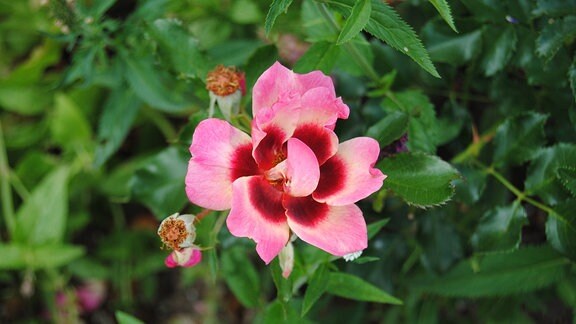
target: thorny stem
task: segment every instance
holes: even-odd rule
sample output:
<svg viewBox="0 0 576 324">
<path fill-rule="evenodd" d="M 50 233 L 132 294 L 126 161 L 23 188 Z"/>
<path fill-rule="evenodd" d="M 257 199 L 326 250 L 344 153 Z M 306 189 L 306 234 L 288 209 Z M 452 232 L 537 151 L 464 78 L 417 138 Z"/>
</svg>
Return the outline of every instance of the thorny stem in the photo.
<svg viewBox="0 0 576 324">
<path fill-rule="evenodd" d="M 365 58 L 358 50 L 354 44 L 349 41 L 341 45 L 346 49 L 346 50 L 355 60 L 359 65 L 366 75 L 375 82 L 377 83 L 381 80 L 378 75 L 373 68 Z M 315 4 L 322 15 L 330 25 L 333 31 L 339 32 L 340 28 L 334 19 L 331 13 L 327 8 L 325 4 L 315 3 Z"/>
<path fill-rule="evenodd" d="M 10 172 L 8 163 L 7 158 L 7 153 L 4 141 L 3 132 L 2 127 L 0 122 L 0 186 L 2 206 L 2 212 L 4 216 L 6 225 L 10 234 L 13 235 L 15 230 L 15 219 L 12 194 L 9 181 L 10 177 Z"/>
<path fill-rule="evenodd" d="M 472 160 L 474 164 L 481 168 L 485 172 L 491 175 L 503 185 L 516 196 L 519 202 L 524 201 L 534 206 L 547 213 L 550 217 L 554 217 L 565 225 L 576 231 L 572 226 L 565 218 L 550 207 L 535 200 L 529 197 L 523 192 L 517 188 L 505 178 L 502 174 L 495 170 L 493 166 L 486 166 L 477 160 Z"/>
</svg>

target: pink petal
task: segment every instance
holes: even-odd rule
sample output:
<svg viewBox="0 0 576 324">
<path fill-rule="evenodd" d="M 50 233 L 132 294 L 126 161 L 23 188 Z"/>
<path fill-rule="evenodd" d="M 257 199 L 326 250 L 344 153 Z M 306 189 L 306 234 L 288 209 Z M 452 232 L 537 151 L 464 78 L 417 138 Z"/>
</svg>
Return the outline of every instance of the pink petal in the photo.
<svg viewBox="0 0 576 324">
<path fill-rule="evenodd" d="M 195 130 L 190 150 L 192 157 L 189 162 L 186 178 L 186 192 L 191 202 L 205 208 L 216 210 L 230 209 L 232 197 L 232 182 L 240 177 L 257 174 L 259 170 L 252 156 L 252 146 L 250 137 L 226 122 L 218 119 L 208 119 L 201 122 Z"/>
<path fill-rule="evenodd" d="M 302 197 L 310 195 L 316 188 L 318 184 L 320 176 L 320 171 L 318 161 L 313 151 L 308 146 L 298 139 L 294 138 L 288 139 L 287 148 L 287 161 L 286 180 L 284 186 L 285 193 L 295 197 Z"/>
<path fill-rule="evenodd" d="M 325 87 L 318 88 L 314 88 L 307 91 L 302 95 L 302 110 L 300 118 L 300 123 L 308 123 L 312 122 L 324 126 L 333 126 L 338 118 L 345 119 L 349 117 L 349 107 L 344 103 L 340 97 L 336 98 L 333 90 Z"/>
<path fill-rule="evenodd" d="M 173 268 L 178 266 L 178 263 L 174 254 L 174 252 L 172 252 L 166 257 L 165 261 L 165 265 L 169 268 Z"/>
<path fill-rule="evenodd" d="M 201 262 L 202 258 L 202 254 L 200 250 L 196 249 L 192 249 L 192 253 L 189 259 L 183 264 L 181 265 L 184 267 L 191 267 L 196 265 Z"/>
<path fill-rule="evenodd" d="M 285 100 L 286 97 L 290 97 L 297 94 L 297 83 L 295 74 L 290 70 L 285 67 L 278 62 L 276 62 L 261 75 L 256 82 L 253 88 L 253 92 L 252 99 L 253 103 L 252 108 L 254 117 L 259 115 L 261 109 L 269 108 L 273 106 L 276 102 Z"/>
<path fill-rule="evenodd" d="M 171 253 L 168 256 L 165 260 L 165 265 L 170 268 L 173 268 L 178 266 L 187 267 L 191 267 L 197 265 L 202 259 L 202 255 L 200 250 L 194 247 L 185 248 L 180 250 L 175 250 Z"/>
<path fill-rule="evenodd" d="M 335 93 L 333 81 L 331 78 L 320 71 L 313 71 L 306 74 L 296 74 L 296 77 L 305 93 L 309 89 L 317 88 L 322 87 L 320 88 L 325 88 L 331 92 L 331 96 L 335 98 Z"/>
<path fill-rule="evenodd" d="M 256 250 L 263 261 L 267 264 L 281 251 L 288 241 L 289 235 L 289 229 L 286 221 L 285 210 L 282 205 L 282 193 L 276 189 L 262 177 L 258 176 L 252 177 L 243 177 L 236 180 L 233 184 L 233 198 L 231 211 L 227 219 L 227 227 L 232 234 L 238 237 L 249 237 L 257 243 Z"/>
<path fill-rule="evenodd" d="M 380 149 L 377 141 L 371 138 L 365 137 L 359 137 L 347 141 L 340 144 L 336 155 L 323 164 L 320 169 L 321 174 L 319 184 L 313 196 L 316 201 L 335 206 L 349 205 L 370 195 L 381 187 L 386 176 L 379 170 L 373 167 L 378 157 Z"/>
<path fill-rule="evenodd" d="M 284 202 L 287 211 L 288 223 L 291 230 L 300 238 L 306 242 L 337 256 L 341 256 L 367 248 L 367 227 L 361 211 L 355 204 L 343 206 L 331 206 L 317 202 L 310 197 L 299 198 L 287 197 Z"/>
</svg>

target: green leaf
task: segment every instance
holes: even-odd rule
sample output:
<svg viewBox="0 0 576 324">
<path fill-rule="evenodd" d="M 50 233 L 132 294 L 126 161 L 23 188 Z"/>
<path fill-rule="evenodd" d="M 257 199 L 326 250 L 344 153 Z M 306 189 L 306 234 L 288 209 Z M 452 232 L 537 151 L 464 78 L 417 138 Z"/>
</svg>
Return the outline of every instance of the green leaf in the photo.
<svg viewBox="0 0 576 324">
<path fill-rule="evenodd" d="M 575 101 L 576 101 L 576 54 L 575 54 L 571 65 L 568 71 L 568 77 L 573 96 Z"/>
<path fill-rule="evenodd" d="M 539 36 L 536 40 L 536 53 L 540 56 L 548 60 L 552 58 L 564 44 L 570 44 L 576 37 L 576 16 L 568 16 L 562 19 L 552 20 L 549 23 L 545 24 Z"/>
<path fill-rule="evenodd" d="M 378 168 L 384 172 L 388 176 L 384 182 L 384 187 L 393 191 L 400 196 L 410 204 L 420 207 L 425 207 L 442 204 L 449 200 L 452 196 L 454 192 L 454 187 L 451 182 L 459 177 L 458 171 L 449 164 L 438 157 L 420 153 L 401 153 L 385 159 L 378 164 Z"/>
<path fill-rule="evenodd" d="M 485 188 L 486 188 L 487 174 L 481 170 L 467 165 L 458 165 L 457 167 L 463 178 L 455 181 L 456 187 L 456 194 L 455 198 L 469 205 L 471 205 L 479 200 L 484 192 Z"/>
<path fill-rule="evenodd" d="M 546 234 L 549 242 L 554 248 L 574 261 L 576 261 L 576 215 L 574 211 L 576 207 L 576 200 L 571 199 L 554 207 L 554 213 L 550 214 L 546 223 Z"/>
<path fill-rule="evenodd" d="M 355 300 L 390 304 L 401 305 L 402 301 L 390 295 L 384 291 L 356 276 L 345 273 L 333 272 L 328 275 L 328 282 L 326 286 L 326 291 L 334 295 Z"/>
<path fill-rule="evenodd" d="M 144 322 L 129 314 L 121 311 L 117 311 L 115 312 L 116 320 L 117 320 L 119 324 L 144 324 Z"/>
<path fill-rule="evenodd" d="M 238 24 L 250 24 L 261 23 L 262 17 L 262 13 L 258 5 L 254 1 L 250 0 L 238 0 L 233 2 L 232 7 L 229 13 L 230 17 L 232 21 Z"/>
<path fill-rule="evenodd" d="M 304 317 L 313 306 L 324 293 L 326 289 L 328 282 L 328 269 L 326 265 L 320 265 L 314 272 L 310 279 L 305 293 L 301 312 L 301 316 Z"/>
<path fill-rule="evenodd" d="M 531 12 L 534 17 L 544 16 L 548 16 L 553 17 L 562 16 L 570 14 L 576 14 L 576 6 L 573 2 L 569 1 L 561 0 L 537 0 L 536 8 Z"/>
<path fill-rule="evenodd" d="M 362 67 L 362 64 L 367 64 L 372 66 L 374 63 L 374 56 L 371 45 L 365 38 L 363 34 L 358 34 L 350 40 L 345 46 L 337 46 L 339 50 L 340 54 L 337 59 L 335 65 L 339 71 L 341 71 L 357 77 L 365 77 L 365 68 Z M 359 63 L 355 57 L 355 55 L 362 55 L 364 63 Z M 344 50 L 346 47 L 353 48 L 352 52 L 356 54 L 351 54 L 351 50 Z"/>
<path fill-rule="evenodd" d="M 387 219 L 383 219 L 372 223 L 367 226 L 368 236 L 369 241 L 371 239 L 391 220 L 388 217 Z"/>
<path fill-rule="evenodd" d="M 64 94 L 59 93 L 55 95 L 55 108 L 50 125 L 53 140 L 62 147 L 68 149 L 77 149 L 81 146 L 86 144 L 90 141 L 92 136 L 90 126 L 87 119 L 82 113 L 77 104 Z"/>
<path fill-rule="evenodd" d="M 494 161 L 497 166 L 507 164 L 518 165 L 533 158 L 534 156 L 545 142 L 544 132 L 543 128 L 548 116 L 546 115 L 531 112 L 508 118 L 504 123 L 499 126 L 494 139 L 495 146 L 494 157 Z"/>
<path fill-rule="evenodd" d="M 124 54 L 123 58 L 125 66 L 125 75 L 129 85 L 132 90 L 137 96 L 152 107 L 156 109 L 168 112 L 183 112 L 187 110 L 189 105 L 184 98 L 181 91 L 176 92 L 176 84 L 175 80 L 163 75 L 160 71 L 156 69 L 153 59 L 148 56 L 132 56 Z"/>
<path fill-rule="evenodd" d="M 316 42 L 308 50 L 298 61 L 294 67 L 294 71 L 300 73 L 305 73 L 316 70 L 320 70 L 326 74 L 330 74 L 340 53 L 340 48 L 329 42 Z"/>
<path fill-rule="evenodd" d="M 151 34 L 158 43 L 160 49 L 169 59 L 173 67 L 177 72 L 182 73 L 187 76 L 196 77 L 202 80 L 206 78 L 207 73 L 209 72 L 207 60 L 198 48 L 198 42 L 182 25 L 182 23 L 174 19 L 157 19 L 150 26 Z"/>
<path fill-rule="evenodd" d="M 241 247 L 235 247 L 230 249 L 223 251 L 221 258 L 222 274 L 225 279 L 227 284 L 237 298 L 240 303 L 246 307 L 255 307 L 259 305 L 260 285 L 260 279 L 253 264 L 246 256 L 245 249 Z"/>
<path fill-rule="evenodd" d="M 447 216 L 446 209 L 437 208 L 426 212 L 419 220 L 420 225 L 419 232 L 419 243 L 422 248 L 422 252 L 420 256 L 421 262 L 426 269 L 432 273 L 442 273 L 447 271 L 454 263 L 462 258 L 463 251 L 461 239 L 453 222 Z"/>
<path fill-rule="evenodd" d="M 266 17 L 265 26 L 265 32 L 268 37 L 276 20 L 278 16 L 282 14 L 282 13 L 286 13 L 293 0 L 273 0 L 270 6 L 269 12 Z"/>
<path fill-rule="evenodd" d="M 336 44 L 340 45 L 350 40 L 363 30 L 369 20 L 372 8 L 371 7 L 371 0 L 358 0 L 354 5 L 351 11 L 350 15 L 346 20 L 344 25 L 338 37 Z"/>
<path fill-rule="evenodd" d="M 4 245 L 0 245 L 0 255 L 2 255 L 2 258 L 0 258 L 0 269 L 6 270 L 7 269 L 23 269 L 26 267 L 25 246 L 18 245 L 12 244 L 8 244 Z"/>
<path fill-rule="evenodd" d="M 185 179 L 188 161 L 190 157 L 186 151 L 176 147 L 170 147 L 155 155 L 136 172 L 130 182 L 131 189 L 133 197 L 148 207 L 158 219 L 162 219 L 182 209 L 187 201 L 185 193 Z"/>
<path fill-rule="evenodd" d="M 404 112 L 398 111 L 394 111 L 389 114 L 367 130 L 366 135 L 375 139 L 378 141 L 381 147 L 385 147 L 401 137 L 401 136 L 407 132 L 408 128 L 409 116 Z"/>
<path fill-rule="evenodd" d="M 460 0 L 467 8 L 474 18 L 476 20 L 483 22 L 489 22 L 491 23 L 504 21 L 505 15 L 505 9 L 507 10 L 509 9 L 504 7 L 501 1 L 485 0 Z"/>
<path fill-rule="evenodd" d="M 119 88 L 112 92 L 104 105 L 103 111 L 100 118 L 99 123 L 97 138 L 98 143 L 95 152 L 94 166 L 98 167 L 104 164 L 108 159 L 121 145 L 129 131 L 141 106 L 141 102 L 130 89 Z"/>
<path fill-rule="evenodd" d="M 4 110 L 10 111 L 22 115 L 37 115 L 45 111 L 45 110 L 51 103 L 53 97 L 49 94 L 50 89 L 40 85 L 15 85 L 9 84 L 4 86 L 0 87 L 0 106 Z"/>
<path fill-rule="evenodd" d="M 363 264 L 377 261 L 381 260 L 379 257 L 363 256 L 360 257 L 352 261 L 354 263 L 359 264 Z"/>
<path fill-rule="evenodd" d="M 420 91 L 410 90 L 396 93 L 387 97 L 383 103 L 384 109 L 389 112 L 399 111 L 405 113 L 409 116 L 408 131 L 408 148 L 412 151 L 422 151 L 428 153 L 435 153 L 438 140 L 438 122 L 435 113 L 434 107 L 427 96 Z"/>
<path fill-rule="evenodd" d="M 452 13 L 451 15 L 451 10 L 446 0 L 429 0 L 430 2 L 436 9 L 439 13 L 443 19 L 450 27 L 454 32 L 458 32 L 453 20 Z"/>
<path fill-rule="evenodd" d="M 366 25 L 365 30 L 394 48 L 410 57 L 425 70 L 435 77 L 440 77 L 436 69 L 431 61 L 427 52 L 414 30 L 388 5 L 384 2 L 377 0 L 372 0 L 371 6 L 372 8 L 370 19 Z M 339 10 L 346 16 L 349 17 L 356 0 L 322 0 Z"/>
<path fill-rule="evenodd" d="M 9 75 L 3 77 L 0 81 L 0 88 L 11 85 L 22 86 L 31 86 L 40 83 L 46 69 L 60 60 L 60 55 L 61 47 L 57 42 L 52 39 L 46 39 L 43 43 L 32 50 L 26 61 L 20 63 L 11 71 Z"/>
<path fill-rule="evenodd" d="M 276 300 L 268 304 L 261 317 L 254 321 L 257 324 L 290 324 L 297 323 L 308 324 L 312 322 L 306 320 L 299 317 L 297 311 L 290 304 L 281 302 L 280 300 L 276 299 Z"/>
<path fill-rule="evenodd" d="M 572 166 L 561 166 L 556 170 L 556 174 L 558 179 L 570 193 L 574 196 L 576 196 L 576 167 Z"/>
<path fill-rule="evenodd" d="M 114 272 L 114 270 L 110 268 L 103 264 L 103 262 L 95 258 L 86 256 L 82 258 L 75 260 L 68 265 L 67 269 L 73 276 L 88 280 L 93 279 L 97 279 L 104 280 L 109 279 Z"/>
<path fill-rule="evenodd" d="M 516 32 L 513 26 L 508 26 L 503 29 L 500 27 L 487 27 L 483 30 L 484 42 L 485 46 L 486 46 L 481 63 L 483 69 L 486 76 L 492 76 L 504 68 L 512 56 L 516 48 L 517 40 Z"/>
<path fill-rule="evenodd" d="M 96 20 L 102 16 L 109 8 L 113 6 L 116 0 L 102 0 L 100 1 L 91 2 L 85 1 L 81 1 L 77 3 L 75 9 L 85 16 L 90 17 Z"/>
<path fill-rule="evenodd" d="M 511 253 L 497 254 L 489 254 L 482 258 L 478 269 L 474 269 L 468 260 L 461 262 L 445 275 L 440 277 L 427 275 L 413 280 L 412 287 L 420 292 L 444 296 L 467 297 L 471 298 L 482 297 L 504 296 L 536 290 L 555 283 L 563 277 L 566 271 L 569 261 L 547 246 L 520 249 Z"/>
<path fill-rule="evenodd" d="M 27 266 L 36 269 L 40 269 L 53 268 L 63 266 L 80 257 L 85 253 L 84 247 L 69 245 L 41 245 L 43 246 L 31 247 L 27 247 L 25 251 Z"/>
<path fill-rule="evenodd" d="M 24 202 L 16 213 L 16 229 L 13 237 L 15 242 L 24 243 L 32 245 L 36 245 L 54 243 L 58 243 L 62 241 L 66 225 L 66 220 L 68 213 L 68 180 L 70 171 L 68 166 L 61 166 L 50 173 L 35 187 L 30 196 Z"/>
<path fill-rule="evenodd" d="M 304 0 L 302 4 L 301 15 L 302 25 L 306 33 L 306 39 L 311 42 L 328 41 L 334 43 L 337 37 L 337 30 L 334 26 L 330 24 L 328 20 L 324 18 L 320 6 L 316 5 L 313 0 Z"/>
<path fill-rule="evenodd" d="M 60 267 L 69 263 L 73 260 L 83 255 L 85 251 L 83 247 L 68 245 L 52 244 L 35 246 L 16 244 L 9 244 L 5 245 L 0 245 L 0 253 L 2 257 L 0 260 L 0 269 L 9 269 L 13 270 L 22 269 L 43 269 Z"/>
<path fill-rule="evenodd" d="M 477 228 L 471 239 L 472 244 L 476 252 L 486 253 L 487 252 L 504 252 L 514 250 L 518 248 L 520 244 L 522 235 L 522 226 L 528 223 L 525 210 L 517 200 L 512 205 L 501 207 L 497 207 L 488 211 L 483 215 Z"/>
<path fill-rule="evenodd" d="M 446 63 L 456 66 L 462 65 L 477 57 L 480 52 L 482 45 L 482 32 L 479 30 L 461 35 L 457 37 L 444 38 L 435 42 L 430 42 L 428 48 L 432 61 Z"/>
<path fill-rule="evenodd" d="M 525 190 L 527 195 L 537 194 L 548 204 L 555 205 L 563 201 L 569 197 L 564 186 L 558 178 L 557 173 L 558 169 L 562 167 L 571 167 L 576 165 L 576 145 L 561 143 L 552 147 L 541 149 L 531 162 L 528 169 L 525 184 Z"/>
</svg>

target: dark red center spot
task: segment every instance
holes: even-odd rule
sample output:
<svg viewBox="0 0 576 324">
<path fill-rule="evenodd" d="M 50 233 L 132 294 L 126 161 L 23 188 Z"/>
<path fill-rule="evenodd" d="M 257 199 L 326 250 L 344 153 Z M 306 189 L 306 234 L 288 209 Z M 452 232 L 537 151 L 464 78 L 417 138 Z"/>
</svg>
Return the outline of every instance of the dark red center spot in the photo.
<svg viewBox="0 0 576 324">
<path fill-rule="evenodd" d="M 328 216 L 329 209 L 328 205 L 316 201 L 310 196 L 299 198 L 291 197 L 287 197 L 284 202 L 284 204 L 288 212 L 290 219 L 304 226 L 313 227 L 323 220 Z"/>
<path fill-rule="evenodd" d="M 286 221 L 285 210 L 282 204 L 282 192 L 278 191 L 263 178 L 258 178 L 256 177 L 251 179 L 249 186 L 249 197 L 251 203 L 260 215 L 264 216 L 266 220 L 277 223 Z"/>
<path fill-rule="evenodd" d="M 314 124 L 304 124 L 299 126 L 295 131 L 293 137 L 297 138 L 306 144 L 315 154 L 318 160 L 320 165 L 330 158 L 334 154 L 331 142 L 330 130 L 321 126 Z"/>
<path fill-rule="evenodd" d="M 230 176 L 232 182 L 240 177 L 246 176 L 257 175 L 259 172 L 258 166 L 252 156 L 252 144 L 244 144 L 246 145 L 239 146 L 234 153 L 231 159 L 231 163 L 232 167 Z"/>
<path fill-rule="evenodd" d="M 346 170 L 344 162 L 336 156 L 335 156 L 330 159 L 324 164 L 320 167 L 320 177 L 318 186 L 314 193 L 314 195 L 317 199 L 321 199 L 331 195 L 340 190 L 344 187 L 346 179 Z"/>
</svg>

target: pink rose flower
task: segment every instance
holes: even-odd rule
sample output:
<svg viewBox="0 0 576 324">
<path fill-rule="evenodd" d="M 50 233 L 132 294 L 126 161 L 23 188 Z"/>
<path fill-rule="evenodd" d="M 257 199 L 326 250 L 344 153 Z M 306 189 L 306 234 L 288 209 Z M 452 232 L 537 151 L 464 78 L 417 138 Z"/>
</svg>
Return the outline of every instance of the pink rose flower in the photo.
<svg viewBox="0 0 576 324">
<path fill-rule="evenodd" d="M 268 264 L 286 246 L 292 232 L 305 241 L 336 256 L 343 256 L 367 248 L 367 228 L 362 212 L 355 202 L 368 196 L 380 188 L 386 176 L 374 166 L 380 151 L 377 141 L 367 137 L 359 137 L 340 143 L 334 129 L 336 120 L 348 118 L 349 109 L 336 94 L 332 80 L 320 71 L 303 74 L 295 73 L 276 63 L 260 76 L 253 89 L 253 122 L 250 136 L 219 119 L 208 119 L 201 122 L 195 130 L 190 148 L 191 157 L 186 178 L 186 191 L 191 202 L 205 208 L 220 210 L 231 209 L 226 223 L 232 235 L 254 239 L 259 256 Z"/>
</svg>

